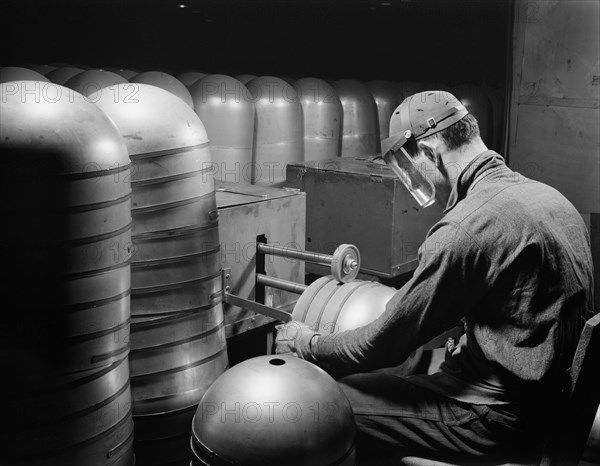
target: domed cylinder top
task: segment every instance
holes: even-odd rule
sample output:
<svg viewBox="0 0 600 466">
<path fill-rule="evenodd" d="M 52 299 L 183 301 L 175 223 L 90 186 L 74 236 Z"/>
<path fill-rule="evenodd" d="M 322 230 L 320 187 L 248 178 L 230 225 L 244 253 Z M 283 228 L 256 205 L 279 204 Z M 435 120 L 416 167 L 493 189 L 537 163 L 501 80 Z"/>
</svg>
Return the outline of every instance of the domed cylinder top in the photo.
<svg viewBox="0 0 600 466">
<path fill-rule="evenodd" d="M 373 80 L 375 81 L 370 81 L 366 84 L 377 105 L 379 126 L 380 139 L 385 139 L 389 137 L 390 120 L 393 112 L 400 104 L 403 100 L 396 83 L 390 81 L 380 80 Z"/>
<path fill-rule="evenodd" d="M 354 453 L 355 421 L 348 399 L 331 376 L 313 364 L 289 355 L 255 357 L 237 364 L 217 379 L 202 398 L 193 422 L 192 452 L 199 464 L 236 464 L 270 466 L 285 464 L 290 466 L 335 465 L 354 465 Z M 221 461 L 213 463 L 211 452 Z"/>
<path fill-rule="evenodd" d="M 56 67 L 51 65 L 45 65 L 47 64 L 39 65 L 34 64 L 32 65 L 25 66 L 25 67 L 35 71 L 45 76 L 48 73 L 56 69 Z"/>
<path fill-rule="evenodd" d="M 0 83 L 3 83 L 13 81 L 28 81 L 51 82 L 48 78 L 36 71 L 27 68 L 19 67 L 14 67 L 10 66 L 8 67 L 4 67 L 0 69 Z"/>
<path fill-rule="evenodd" d="M 460 100 L 470 113 L 474 115 L 478 122 L 481 137 L 486 144 L 490 146 L 492 142 L 489 137 L 491 133 L 490 129 L 491 125 L 492 112 L 489 101 L 487 96 L 481 87 L 473 85 L 458 85 L 453 88 L 453 94 Z"/>
<path fill-rule="evenodd" d="M 127 79 L 113 72 L 102 70 L 88 70 L 73 76 L 63 85 L 87 97 L 91 94 L 96 93 L 100 93 L 101 90 L 110 86 L 128 83 Z"/>
<path fill-rule="evenodd" d="M 234 77 L 243 84 L 245 85 L 250 81 L 256 78 L 257 78 L 257 76 L 252 74 L 241 74 Z"/>
<path fill-rule="evenodd" d="M 250 184 L 252 171 L 252 152 L 254 137 L 254 131 L 255 111 L 254 104 L 247 88 L 235 78 L 223 75 L 209 75 L 199 80 L 191 89 L 195 111 L 203 123 L 210 141 L 214 177 L 219 180 L 239 183 Z"/>
<path fill-rule="evenodd" d="M 103 69 L 117 74 L 123 77 L 129 81 L 129 79 L 140 73 L 137 71 L 127 69 L 123 69 L 112 67 L 104 67 Z"/>
<path fill-rule="evenodd" d="M 246 86 L 255 103 L 256 114 L 252 174 L 252 183 L 265 186 L 282 186 L 285 181 L 287 164 L 291 162 L 301 162 L 303 158 L 302 109 L 297 93 L 293 86 L 278 78 L 269 76 L 252 79 Z"/>
<path fill-rule="evenodd" d="M 349 157 L 362 156 L 376 153 L 379 149 L 378 113 L 376 103 L 367 87 L 359 81 L 349 79 L 334 81 L 334 87 L 342 104 L 344 112 L 342 148 L 342 157 Z"/>
<path fill-rule="evenodd" d="M 56 84 L 63 85 L 70 79 L 75 76 L 85 71 L 84 69 L 75 67 L 61 67 L 49 72 L 46 76 L 50 81 Z"/>
<path fill-rule="evenodd" d="M 193 101 L 189 91 L 188 90 L 185 85 L 172 75 L 166 73 L 155 71 L 151 71 L 138 74 L 129 80 L 130 82 L 135 83 L 152 85 L 168 91 L 179 98 L 192 108 L 193 108 Z"/>
<path fill-rule="evenodd" d="M 334 88 L 323 80 L 315 78 L 302 78 L 295 82 L 294 86 L 299 96 L 302 108 L 303 118 L 304 148 L 304 161 L 319 160 L 324 160 L 340 156 L 343 125 L 343 108 Z"/>
<path fill-rule="evenodd" d="M 189 89 L 198 81 L 208 75 L 205 73 L 193 71 L 188 71 L 190 72 L 185 72 L 177 75 L 177 79 Z"/>
</svg>

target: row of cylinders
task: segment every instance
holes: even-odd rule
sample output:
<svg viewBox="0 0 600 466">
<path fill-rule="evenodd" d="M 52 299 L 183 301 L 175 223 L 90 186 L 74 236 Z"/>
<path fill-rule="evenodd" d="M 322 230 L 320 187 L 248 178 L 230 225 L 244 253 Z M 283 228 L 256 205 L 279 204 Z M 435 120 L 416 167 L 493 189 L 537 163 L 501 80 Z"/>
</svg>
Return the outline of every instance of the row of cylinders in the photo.
<svg viewBox="0 0 600 466">
<path fill-rule="evenodd" d="M 378 80 L 365 83 L 350 79 L 338 80 L 330 83 L 316 78 L 286 79 L 270 76 L 239 75 L 234 77 L 219 74 L 207 75 L 197 72 L 185 72 L 176 77 L 157 71 L 137 73 L 131 70 L 85 70 L 75 67 L 50 67 L 38 66 L 38 71 L 46 71 L 45 79 L 68 87 L 88 96 L 114 84 L 139 83 L 155 85 L 171 92 L 193 108 L 204 124 L 212 147 L 212 169 L 214 177 L 219 180 L 276 186 L 282 185 L 286 177 L 285 169 L 288 163 L 370 155 L 380 152 L 380 140 L 390 136 L 390 121 L 393 113 L 405 97 L 426 90 L 450 92 L 459 98 L 478 119 L 482 137 L 489 147 L 499 150 L 502 144 L 504 103 L 501 93 L 496 90 L 480 86 L 462 85 L 451 88 L 442 84 L 395 83 L 390 81 Z M 3 69 L 0 73 L 5 75 L 14 74 L 17 68 Z M 134 99 L 135 89 L 133 85 L 129 90 L 130 97 Z"/>
<path fill-rule="evenodd" d="M 4 157 L 2 192 L 7 227 L 2 230 L 3 257 L 2 294 L 10 303 L 0 344 L 3 350 L 2 374 L 11 381 L 2 385 L 3 400 L 10 400 L 3 418 L 10 431 L 0 442 L 4 464 L 36 466 L 114 466 L 188 464 L 191 422 L 198 402 L 209 386 L 228 366 L 222 304 L 222 283 L 218 221 L 209 142 L 202 122 L 190 107 L 170 93 L 151 85 L 137 85 L 135 101 L 100 92 L 90 100 L 59 85 L 51 98 L 42 92 L 44 81 L 12 81 L 1 84 L 1 145 Z M 112 88 L 125 97 L 128 83 Z"/>
</svg>

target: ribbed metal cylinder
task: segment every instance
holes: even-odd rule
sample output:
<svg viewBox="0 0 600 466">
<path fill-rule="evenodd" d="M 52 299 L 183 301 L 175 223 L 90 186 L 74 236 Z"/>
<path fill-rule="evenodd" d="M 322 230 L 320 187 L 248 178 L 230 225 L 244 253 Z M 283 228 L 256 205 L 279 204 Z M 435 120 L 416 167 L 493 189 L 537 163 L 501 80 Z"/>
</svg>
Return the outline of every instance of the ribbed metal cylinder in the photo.
<svg viewBox="0 0 600 466">
<path fill-rule="evenodd" d="M 240 82 L 234 78 L 223 75 L 209 75 L 198 80 L 190 89 L 194 102 L 194 110 L 203 123 L 210 141 L 213 167 L 213 174 L 216 179 L 235 183 L 250 184 L 252 171 L 252 155 L 254 136 L 255 108 L 247 88 Z"/>
<path fill-rule="evenodd" d="M 157 71 L 149 71 L 140 73 L 129 79 L 131 83 L 146 84 L 155 86 L 165 90 L 176 96 L 185 102 L 189 106 L 193 108 L 194 104 L 190 93 L 184 84 L 182 83 L 176 78 L 170 74 Z"/>
<path fill-rule="evenodd" d="M 46 76 L 50 81 L 56 84 L 63 85 L 70 79 L 75 76 L 85 71 L 83 68 L 73 67 L 67 66 L 69 67 L 60 67 L 48 73 Z"/>
<path fill-rule="evenodd" d="M 304 322 L 322 334 L 330 334 L 353 329 L 369 324 L 378 318 L 385 310 L 385 305 L 398 290 L 376 282 L 357 280 L 347 283 L 340 283 L 331 276 L 326 276 L 320 278 L 311 284 L 298 300 L 292 313 L 292 320 Z M 420 347 L 406 360 L 398 370 L 408 375 L 413 372 L 421 359 L 423 351 Z"/>
<path fill-rule="evenodd" d="M 452 89 L 452 93 L 460 100 L 470 113 L 474 115 L 478 121 L 481 137 L 486 144 L 491 147 L 493 141 L 491 137 L 492 115 L 492 111 L 490 103 L 487 96 L 481 87 L 479 86 L 465 84 L 456 86 Z"/>
<path fill-rule="evenodd" d="M 344 110 L 343 125 L 342 148 L 341 157 L 348 157 L 363 156 L 376 153 L 379 149 L 380 143 L 379 136 L 377 107 L 374 99 L 366 86 L 357 80 L 345 79 L 333 83 Z"/>
<path fill-rule="evenodd" d="M 50 82 L 50 80 L 43 75 L 36 71 L 27 68 L 21 67 L 16 67 L 10 66 L 8 67 L 3 67 L 0 71 L 0 83 L 15 81 L 29 81 Z"/>
<path fill-rule="evenodd" d="M 332 158 L 339 157 L 341 153 L 341 143 L 343 127 L 343 108 L 334 88 L 323 80 L 315 78 L 303 78 L 296 81 L 294 85 L 301 102 L 303 117 L 304 161 L 319 160 L 326 160 Z"/>
<path fill-rule="evenodd" d="M 189 460 L 189 449 L 181 449 L 182 438 L 189 436 L 194 409 L 206 389 L 226 368 L 228 363 L 223 325 L 221 267 L 216 204 L 208 139 L 202 122 L 190 107 L 169 92 L 151 85 L 136 84 L 135 102 L 115 101 L 108 92 L 103 92 L 97 103 L 115 122 L 126 142 L 132 162 L 132 237 L 134 248 L 132 260 L 132 280 L 131 373 L 134 420 L 136 426 L 135 449 L 138 458 L 143 465 L 160 465 Z M 114 90 L 120 95 L 126 95 L 127 85 L 119 85 Z"/>
<path fill-rule="evenodd" d="M 88 96 L 110 86 L 121 84 L 128 83 L 128 80 L 116 73 L 108 71 L 95 69 L 97 70 L 87 70 L 72 77 L 64 83 L 64 86 L 69 88 L 87 97 Z M 118 96 L 114 96 L 113 97 L 118 98 Z"/>
<path fill-rule="evenodd" d="M 393 112 L 399 106 L 402 101 L 401 93 L 400 95 L 397 84 L 391 81 L 379 80 L 372 81 L 368 81 L 366 85 L 374 99 L 377 107 L 379 125 L 380 139 L 385 139 L 389 137 L 390 120 Z"/>
<path fill-rule="evenodd" d="M 96 106 L 68 89 L 54 84 L 42 83 L 53 88 L 51 93 L 15 92 L 15 85 L 28 89 L 29 81 L 2 84 L 0 110 L 2 118 L 0 142 L 3 158 L 2 200 L 5 221 L 16 228 L 2 228 L 3 268 L 0 290 L 10 305 L 10 312 L 5 313 L 0 342 L 3 357 L 0 369 L 7 379 L 0 389 L 3 400 L 11 400 L 3 407 L 3 420 L 10 428 L 0 442 L 3 464 L 35 466 L 123 466 L 133 464 L 131 404 L 128 355 L 130 310 L 131 190 L 128 182 L 130 166 L 127 150 L 114 123 Z"/>
<path fill-rule="evenodd" d="M 246 86 L 255 104 L 256 113 L 252 173 L 252 184 L 279 187 L 285 183 L 287 164 L 291 162 L 303 162 L 302 108 L 296 90 L 289 84 L 281 79 L 271 76 L 262 76 L 249 81 Z"/>
</svg>

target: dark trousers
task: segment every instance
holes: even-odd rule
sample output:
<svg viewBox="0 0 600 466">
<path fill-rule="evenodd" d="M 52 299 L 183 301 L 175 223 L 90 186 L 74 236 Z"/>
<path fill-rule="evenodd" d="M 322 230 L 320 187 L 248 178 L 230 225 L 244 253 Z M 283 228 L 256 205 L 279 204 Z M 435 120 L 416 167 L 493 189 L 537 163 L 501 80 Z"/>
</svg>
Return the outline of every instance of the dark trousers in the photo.
<svg viewBox="0 0 600 466">
<path fill-rule="evenodd" d="M 505 405 L 475 405 L 459 402 L 413 385 L 401 376 L 383 372 L 349 375 L 337 381 L 349 399 L 353 409 L 357 426 L 357 451 L 358 465 L 397 465 L 400 457 L 412 455 L 460 464 L 488 464 L 516 457 L 520 460 L 534 458 L 539 454 L 543 437 L 543 414 L 529 406 Z"/>
</svg>

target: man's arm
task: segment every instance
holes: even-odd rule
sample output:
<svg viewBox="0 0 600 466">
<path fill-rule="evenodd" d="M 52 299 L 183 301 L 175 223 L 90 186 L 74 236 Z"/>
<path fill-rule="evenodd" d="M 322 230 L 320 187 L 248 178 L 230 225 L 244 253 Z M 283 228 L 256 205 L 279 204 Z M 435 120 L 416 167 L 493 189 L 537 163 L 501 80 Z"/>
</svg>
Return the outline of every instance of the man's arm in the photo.
<svg viewBox="0 0 600 466">
<path fill-rule="evenodd" d="M 486 278 L 489 268 L 489 261 L 481 251 L 476 241 L 457 225 L 440 222 L 430 234 L 419 250 L 419 264 L 411 280 L 402 287 L 387 303 L 385 312 L 374 322 L 358 329 L 312 338 L 304 338 L 300 345 L 310 341 L 310 347 L 303 348 L 298 352 L 305 358 L 331 371 L 356 372 L 397 365 L 403 362 L 412 351 L 449 328 L 468 312 L 475 307 L 486 290 Z"/>
</svg>

